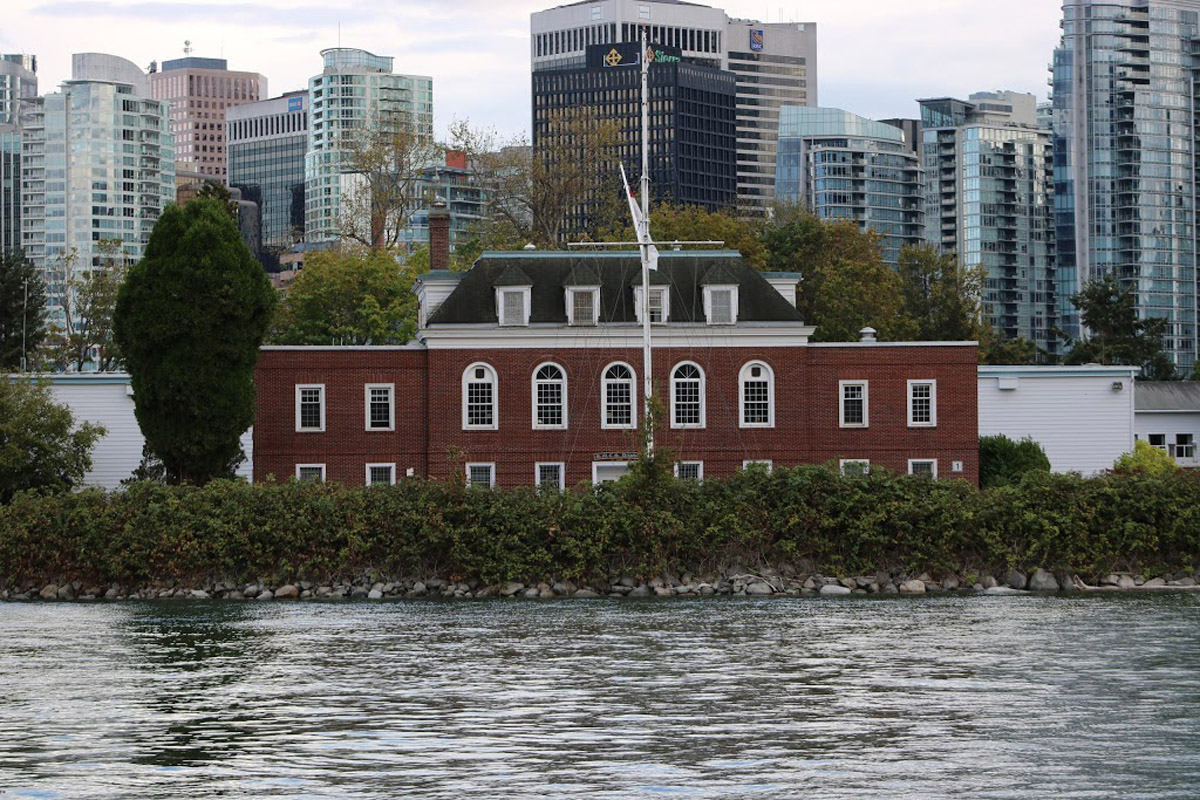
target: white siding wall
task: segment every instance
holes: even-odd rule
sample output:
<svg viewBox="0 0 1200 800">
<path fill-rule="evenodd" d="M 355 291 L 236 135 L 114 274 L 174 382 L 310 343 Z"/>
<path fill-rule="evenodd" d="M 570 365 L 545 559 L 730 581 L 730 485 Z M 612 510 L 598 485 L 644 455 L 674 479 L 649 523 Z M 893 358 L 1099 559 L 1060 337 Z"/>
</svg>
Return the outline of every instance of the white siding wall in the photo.
<svg viewBox="0 0 1200 800">
<path fill-rule="evenodd" d="M 102 425 L 108 433 L 97 442 L 92 454 L 93 468 L 84 478 L 87 485 L 113 489 L 130 476 L 140 463 L 144 440 L 134 414 L 134 404 L 128 374 L 72 374 L 42 376 L 51 383 L 51 390 L 57 403 L 69 406 L 77 424 L 86 421 Z M 238 470 L 238 475 L 248 480 L 252 478 L 252 429 L 242 436 L 241 440 L 247 459 Z"/>
<path fill-rule="evenodd" d="M 1043 447 L 1054 471 L 1093 474 L 1110 468 L 1117 457 L 1132 449 L 1134 437 L 1134 388 L 1133 369 L 1126 367 L 980 367 L 978 380 L 979 436 L 1003 434 L 1015 440 L 1031 437 Z M 1113 391 L 1116 383 L 1122 384 L 1121 391 Z M 1002 383 L 1014 388 L 1001 389 Z"/>
<path fill-rule="evenodd" d="M 1169 448 L 1177 443 L 1177 435 L 1190 433 L 1197 444 L 1197 454 L 1200 455 L 1200 411 L 1162 412 L 1138 411 L 1135 415 L 1135 430 L 1138 439 L 1148 440 L 1149 434 L 1164 434 L 1166 442 Z M 1187 459 L 1176 457 L 1177 463 L 1181 466 L 1192 468 L 1200 467 L 1200 458 Z"/>
</svg>

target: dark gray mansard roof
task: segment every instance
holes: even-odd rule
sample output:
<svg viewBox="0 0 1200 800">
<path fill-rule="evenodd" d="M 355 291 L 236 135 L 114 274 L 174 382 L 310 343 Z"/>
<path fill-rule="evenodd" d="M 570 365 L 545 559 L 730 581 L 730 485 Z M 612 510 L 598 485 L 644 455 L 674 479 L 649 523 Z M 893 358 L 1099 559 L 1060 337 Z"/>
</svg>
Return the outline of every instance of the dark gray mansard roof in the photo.
<svg viewBox="0 0 1200 800">
<path fill-rule="evenodd" d="M 531 285 L 531 323 L 567 323 L 564 288 L 568 286 L 600 285 L 600 323 L 635 323 L 633 286 L 641 286 L 639 254 L 635 251 L 605 252 L 524 252 L 484 253 L 431 317 L 428 324 L 497 324 L 495 289 L 499 286 Z M 736 251 L 661 251 L 657 271 L 651 273 L 651 285 L 669 285 L 669 323 L 705 322 L 703 285 L 709 284 L 738 285 L 738 322 L 803 322 L 800 314 L 761 274 L 747 264 Z"/>
<path fill-rule="evenodd" d="M 1200 412 L 1200 381 L 1138 381 L 1135 390 L 1135 410 L 1140 411 L 1185 411 Z"/>
</svg>

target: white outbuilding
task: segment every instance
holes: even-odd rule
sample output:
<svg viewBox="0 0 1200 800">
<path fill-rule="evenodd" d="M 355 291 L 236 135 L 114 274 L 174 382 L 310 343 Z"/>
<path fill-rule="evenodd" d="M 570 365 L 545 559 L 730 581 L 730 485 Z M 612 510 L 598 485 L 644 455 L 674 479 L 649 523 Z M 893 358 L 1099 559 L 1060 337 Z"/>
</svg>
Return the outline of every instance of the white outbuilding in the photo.
<svg viewBox="0 0 1200 800">
<path fill-rule="evenodd" d="M 1200 382 L 1196 381 L 1139 382 L 1136 402 L 1135 421 L 1135 431 L 1137 438 L 1163 450 L 1172 456 L 1180 466 L 1191 468 L 1200 467 L 1200 461 L 1197 457 L 1197 442 L 1200 438 Z"/>
</svg>

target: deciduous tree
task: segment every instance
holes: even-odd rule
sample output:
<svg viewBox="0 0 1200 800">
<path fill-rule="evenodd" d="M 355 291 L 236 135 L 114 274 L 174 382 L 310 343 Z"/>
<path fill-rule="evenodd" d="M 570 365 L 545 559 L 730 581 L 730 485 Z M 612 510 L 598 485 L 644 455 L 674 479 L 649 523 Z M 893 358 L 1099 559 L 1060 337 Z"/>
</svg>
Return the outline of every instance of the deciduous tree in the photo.
<svg viewBox="0 0 1200 800">
<path fill-rule="evenodd" d="M 82 371 L 90 367 L 100 371 L 109 371 L 119 368 L 121 362 L 119 349 L 114 339 L 113 320 L 118 292 L 127 271 L 127 260 L 120 240 L 104 239 L 97 246 L 97 264 L 87 269 L 79 265 L 77 253 L 73 249 L 58 259 L 56 273 L 65 288 L 61 301 L 63 324 L 51 327 L 46 339 L 44 352 L 50 365 L 59 370 Z"/>
<path fill-rule="evenodd" d="M 17 491 L 36 489 L 58 492 L 70 490 L 80 482 L 91 467 L 91 452 L 97 440 L 105 434 L 105 428 L 88 423 L 76 426 L 70 409 L 55 403 L 48 387 L 27 381 L 13 382 L 0 379 L 0 503 L 8 502 Z"/>
<path fill-rule="evenodd" d="M 264 273 L 243 243 L 236 226 L 221 203 L 214 199 L 198 199 L 183 207 L 169 206 L 155 225 L 143 260 L 131 267 L 117 299 L 116 336 L 132 377 L 136 416 L 150 450 L 162 460 L 170 483 L 200 483 L 230 474 L 241 457 L 239 437 L 253 423 L 255 396 L 252 371 L 277 298 Z"/>
<path fill-rule="evenodd" d="M 31 360 L 38 349 L 45 335 L 46 301 L 45 286 L 35 265 L 20 251 L 0 252 L 0 370 L 11 371 L 21 368 L 23 358 Z"/>
</svg>

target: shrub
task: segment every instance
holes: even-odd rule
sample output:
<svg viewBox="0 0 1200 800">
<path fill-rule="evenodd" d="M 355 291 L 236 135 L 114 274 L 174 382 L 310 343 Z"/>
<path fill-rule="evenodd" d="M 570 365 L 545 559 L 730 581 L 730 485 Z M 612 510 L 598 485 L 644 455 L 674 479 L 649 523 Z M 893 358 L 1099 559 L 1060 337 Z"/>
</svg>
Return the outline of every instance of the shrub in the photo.
<svg viewBox="0 0 1200 800">
<path fill-rule="evenodd" d="M 1031 438 L 1027 437 L 1018 442 L 1004 435 L 982 436 L 979 441 L 980 457 L 980 478 L 981 488 L 988 489 L 1019 483 L 1024 476 L 1031 472 L 1050 472 L 1050 462 L 1041 446 Z"/>
<path fill-rule="evenodd" d="M 1152 475 L 1170 475 L 1179 469 L 1175 461 L 1167 452 L 1144 441 L 1138 439 L 1135 443 L 1133 451 L 1123 454 L 1114 462 L 1113 469 L 1120 472 L 1137 472 Z"/>
</svg>

